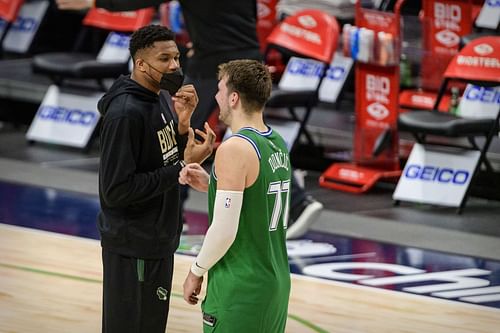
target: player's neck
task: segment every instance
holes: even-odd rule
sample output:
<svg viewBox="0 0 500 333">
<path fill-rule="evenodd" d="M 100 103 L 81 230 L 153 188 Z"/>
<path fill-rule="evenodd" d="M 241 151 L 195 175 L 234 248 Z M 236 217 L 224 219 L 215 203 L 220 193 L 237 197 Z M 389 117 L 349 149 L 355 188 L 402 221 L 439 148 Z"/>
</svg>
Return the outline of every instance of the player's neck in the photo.
<svg viewBox="0 0 500 333">
<path fill-rule="evenodd" d="M 238 132 L 241 128 L 250 127 L 255 129 L 261 132 L 264 132 L 268 130 L 268 128 L 265 124 L 263 120 L 262 113 L 260 112 L 256 112 L 249 115 L 240 113 L 240 114 L 234 116 L 231 123 L 230 127 L 232 132 L 234 133 Z"/>
</svg>

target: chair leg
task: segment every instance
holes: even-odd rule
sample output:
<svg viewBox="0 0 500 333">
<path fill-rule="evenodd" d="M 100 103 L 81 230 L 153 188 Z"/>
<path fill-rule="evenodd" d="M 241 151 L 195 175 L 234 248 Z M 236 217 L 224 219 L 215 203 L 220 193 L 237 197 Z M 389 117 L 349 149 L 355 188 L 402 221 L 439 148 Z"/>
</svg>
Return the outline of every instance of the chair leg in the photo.
<svg viewBox="0 0 500 333">
<path fill-rule="evenodd" d="M 485 166 L 487 171 L 489 172 L 493 172 L 493 168 L 491 164 L 485 155 L 482 162 Z M 482 150 L 477 144 L 474 138 L 475 137 L 467 137 L 468 140 L 472 147 L 480 151 Z M 484 136 L 487 138 L 488 137 L 488 133 Z M 486 152 L 484 153 L 486 154 Z"/>
<path fill-rule="evenodd" d="M 300 124 L 299 132 L 298 133 L 298 137 L 299 137 L 303 134 L 306 138 L 308 144 L 312 146 L 316 146 L 311 134 L 308 132 L 305 126 L 308 120 L 310 115 L 311 109 L 310 107 L 306 108 L 306 113 L 302 119 L 300 119 L 295 111 L 295 109 L 290 107 L 288 109 L 294 121 L 298 121 Z"/>
<path fill-rule="evenodd" d="M 486 136 L 486 140 L 483 146 L 480 150 L 480 157 L 479 162 L 480 162 L 484 163 L 488 171 L 493 172 L 493 168 L 489 161 L 488 162 L 487 157 L 486 155 L 494 135 L 495 135 L 495 131 L 493 130 Z M 479 167 L 480 164 L 477 166 Z"/>
<path fill-rule="evenodd" d="M 457 209 L 456 213 L 459 215 L 461 215 L 462 214 L 466 204 L 468 197 L 468 193 L 467 195 L 468 189 L 462 200 L 462 201 Z"/>
<path fill-rule="evenodd" d="M 312 109 L 311 107 L 307 107 L 306 110 L 305 114 L 301 122 L 301 129 L 300 129 L 302 132 L 306 137 L 308 141 L 311 146 L 317 146 L 312 138 L 311 134 L 307 131 L 306 126 L 307 123 L 310 117 Z"/>
<path fill-rule="evenodd" d="M 291 115 L 293 120 L 296 121 L 300 122 L 300 120 L 296 113 L 294 108 L 293 107 L 289 107 L 288 109 Z"/>
</svg>

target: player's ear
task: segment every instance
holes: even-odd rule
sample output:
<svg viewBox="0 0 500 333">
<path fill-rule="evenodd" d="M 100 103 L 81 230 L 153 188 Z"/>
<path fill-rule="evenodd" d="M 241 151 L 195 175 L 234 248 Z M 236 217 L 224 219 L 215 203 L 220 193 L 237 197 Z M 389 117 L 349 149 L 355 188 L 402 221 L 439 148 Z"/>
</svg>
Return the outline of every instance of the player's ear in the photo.
<svg viewBox="0 0 500 333">
<path fill-rule="evenodd" d="M 238 103 L 239 99 L 239 94 L 236 92 L 232 92 L 229 99 L 231 104 L 232 107 L 233 105 L 233 107 Z"/>
</svg>

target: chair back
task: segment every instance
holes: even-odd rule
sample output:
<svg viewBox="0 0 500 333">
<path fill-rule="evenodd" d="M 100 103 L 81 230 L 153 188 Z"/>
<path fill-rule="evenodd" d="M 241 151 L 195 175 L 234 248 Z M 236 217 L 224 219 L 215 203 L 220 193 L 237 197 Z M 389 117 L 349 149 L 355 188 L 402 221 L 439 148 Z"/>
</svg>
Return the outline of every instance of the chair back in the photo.
<svg viewBox="0 0 500 333">
<path fill-rule="evenodd" d="M 286 18 L 278 25 L 273 30 L 267 38 L 268 46 L 288 50 L 298 56 L 310 58 L 320 61 L 326 64 L 330 64 L 337 46 L 337 42 L 339 33 L 339 26 L 335 18 L 319 10 L 307 9 L 298 12 Z"/>
<path fill-rule="evenodd" d="M 466 45 L 459 53 L 454 56 L 444 72 L 444 77 L 448 79 L 454 79 L 466 81 L 477 82 L 491 83 L 491 85 L 500 85 L 500 36 L 488 36 L 475 39 Z"/>
<path fill-rule="evenodd" d="M 152 8 L 141 9 L 136 11 L 112 12 L 99 8 L 91 8 L 83 20 L 84 25 L 111 31 L 132 32 L 150 23 L 154 13 L 154 9 Z"/>
<path fill-rule="evenodd" d="M 24 0 L 0 0 L 0 19 L 1 19 L 10 23 L 12 23 L 16 18 L 19 11 L 21 7 L 24 2 Z"/>
</svg>

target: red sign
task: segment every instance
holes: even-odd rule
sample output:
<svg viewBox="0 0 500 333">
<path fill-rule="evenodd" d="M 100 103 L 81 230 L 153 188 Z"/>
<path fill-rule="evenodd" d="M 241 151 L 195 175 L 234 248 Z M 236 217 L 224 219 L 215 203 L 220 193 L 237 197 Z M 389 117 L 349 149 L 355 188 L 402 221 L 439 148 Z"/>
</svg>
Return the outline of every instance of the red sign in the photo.
<svg viewBox="0 0 500 333">
<path fill-rule="evenodd" d="M 335 18 L 319 10 L 302 10 L 291 16 L 289 16 L 282 21 L 278 27 L 272 31 L 267 40 L 268 43 L 284 47 L 304 56 L 312 58 L 329 64 L 333 58 L 333 54 L 337 46 L 337 41 L 339 33 L 339 27 Z"/>
<path fill-rule="evenodd" d="M 410 109 L 414 109 L 433 110 L 437 97 L 437 93 L 421 90 L 405 90 L 400 92 L 399 99 L 399 104 L 402 109 L 399 111 L 403 111 L 407 108 Z M 450 99 L 450 95 L 444 95 L 441 99 L 438 110 L 443 111 L 447 111 Z"/>
<path fill-rule="evenodd" d="M 354 160 L 359 163 L 385 167 L 389 170 L 398 169 L 399 165 L 397 147 L 397 128 L 399 81 L 399 72 L 397 66 L 386 67 L 366 64 L 361 63 L 357 63 L 356 74 L 356 127 L 354 139 Z M 392 130 L 392 145 L 377 157 L 373 157 L 373 150 L 377 140 L 386 129 Z"/>
<path fill-rule="evenodd" d="M 266 48 L 267 42 L 267 38 L 272 31 L 274 27 L 278 24 L 276 17 L 276 5 L 279 0 L 257 0 L 257 34 L 259 41 L 261 51 L 264 52 Z"/>
<path fill-rule="evenodd" d="M 357 10 L 356 17 L 356 26 L 365 28 L 379 32 L 381 31 L 383 32 L 390 33 L 394 36 L 399 36 L 400 32 L 398 31 L 400 23 L 396 22 L 397 16 L 393 13 L 367 9 Z"/>
<path fill-rule="evenodd" d="M 25 0 L 0 0 L 0 18 L 8 22 L 13 22 L 16 18 L 19 11 L 24 1 Z"/>
<path fill-rule="evenodd" d="M 150 23 L 153 17 L 154 9 L 152 8 L 148 8 L 135 11 L 119 12 L 112 12 L 99 8 L 91 8 L 84 19 L 83 24 L 103 29 L 115 31 L 132 32 Z"/>
<path fill-rule="evenodd" d="M 356 193 L 362 193 L 367 191 L 381 178 L 397 178 L 401 174 L 399 163 L 399 141 L 397 127 L 399 84 L 399 65 L 382 65 L 357 62 L 355 76 L 356 87 L 355 108 L 356 119 L 353 149 L 353 163 L 335 163 L 322 174 L 319 181 L 321 186 Z M 394 39 L 398 42 L 400 31 L 400 9 L 404 0 L 397 0 L 394 13 L 381 12 L 362 8 L 360 0 L 356 2 L 356 25 L 360 28 L 366 28 L 378 32 L 392 33 Z"/>
<path fill-rule="evenodd" d="M 447 65 L 451 59 L 458 51 L 460 39 L 463 36 L 471 33 L 472 29 L 472 4 L 470 0 L 428 0 L 423 2 L 423 9 L 424 13 L 423 24 L 424 41 L 423 39 L 424 56 L 422 60 L 422 88 L 437 90 L 441 82 L 443 73 Z"/>
</svg>

